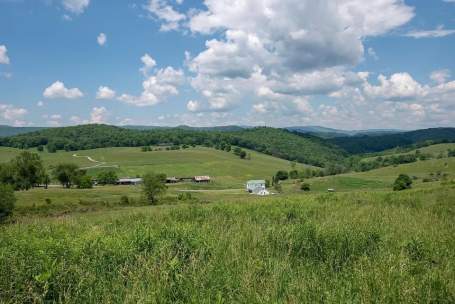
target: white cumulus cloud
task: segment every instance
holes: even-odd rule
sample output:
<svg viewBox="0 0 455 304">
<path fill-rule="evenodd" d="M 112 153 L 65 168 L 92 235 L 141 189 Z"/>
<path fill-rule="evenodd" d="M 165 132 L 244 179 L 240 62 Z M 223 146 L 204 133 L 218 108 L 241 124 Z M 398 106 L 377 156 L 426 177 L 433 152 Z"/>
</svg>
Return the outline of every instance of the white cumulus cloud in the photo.
<svg viewBox="0 0 455 304">
<path fill-rule="evenodd" d="M 168 4 L 166 0 L 150 0 L 146 6 L 146 10 L 154 16 L 154 17 L 159 19 L 162 23 L 160 29 L 163 31 L 167 31 L 176 30 L 180 28 L 182 22 L 186 19 L 185 15 L 175 10 L 172 6 Z M 182 2 L 178 3 L 181 4 Z"/>
<path fill-rule="evenodd" d="M 75 99 L 80 98 L 84 96 L 80 89 L 76 88 L 72 88 L 70 89 L 66 88 L 64 83 L 60 81 L 57 81 L 44 90 L 43 95 L 46 98 L 54 99 L 58 98 L 71 99 Z"/>
<path fill-rule="evenodd" d="M 122 94 L 118 99 L 123 102 L 140 107 L 148 106 L 152 106 L 165 101 L 170 96 L 179 94 L 178 87 L 184 82 L 184 75 L 183 71 L 179 69 L 177 70 L 172 67 L 166 67 L 165 69 L 160 69 L 153 75 L 144 80 L 142 84 L 143 88 L 141 95 L 137 96 L 126 94 Z"/>
<path fill-rule="evenodd" d="M 378 98 L 390 100 L 394 100 L 411 99 L 425 96 L 428 92 L 426 87 L 423 86 L 412 78 L 412 76 L 408 73 L 398 73 L 391 75 L 389 79 L 383 75 L 378 76 L 379 85 L 375 86 L 365 82 L 364 90 L 367 95 L 374 98 Z"/>
<path fill-rule="evenodd" d="M 430 75 L 430 79 L 439 84 L 441 84 L 447 81 L 450 77 L 450 71 L 447 69 L 441 69 L 443 70 L 439 70 L 433 71 Z"/>
<path fill-rule="evenodd" d="M 7 47 L 4 45 L 0 45 L 0 64 L 9 64 L 10 62 L 10 60 L 7 54 Z"/>
<path fill-rule="evenodd" d="M 143 67 L 139 70 L 145 75 L 143 76 L 147 76 L 148 72 L 156 66 L 156 62 L 150 55 L 146 53 L 145 55 L 141 57 L 141 60 L 143 64 Z"/>
<path fill-rule="evenodd" d="M 97 42 L 100 46 L 104 46 L 107 41 L 107 37 L 106 34 L 102 33 L 100 33 L 97 37 Z"/>
<path fill-rule="evenodd" d="M 188 101 L 187 106 L 188 111 L 193 112 L 197 112 L 201 110 L 201 105 L 199 101 L 195 101 L 192 100 Z"/>
<path fill-rule="evenodd" d="M 451 29 L 445 29 L 442 25 L 435 28 L 437 29 L 431 30 L 424 30 L 412 31 L 406 34 L 405 35 L 405 36 L 410 37 L 417 39 L 426 38 L 437 38 L 444 37 L 455 34 L 455 30 Z"/>
<path fill-rule="evenodd" d="M 235 106 L 255 92 L 288 102 L 297 96 L 329 93 L 353 82 L 359 81 L 354 73 L 347 71 L 362 60 L 365 53 L 363 42 L 365 38 L 384 34 L 410 21 L 414 15 L 414 9 L 400 0 L 336 0 L 254 0 L 248 1 L 204 0 L 205 9 L 194 12 L 189 15 L 188 26 L 192 32 L 204 34 L 221 33 L 206 42 L 205 50 L 191 58 L 187 58 L 189 68 L 195 75 L 190 84 L 205 97 L 213 110 Z M 375 55 L 370 49 L 370 56 Z"/>
<path fill-rule="evenodd" d="M 96 99 L 114 99 L 116 95 L 116 92 L 107 86 L 100 86 L 96 94 Z"/>
<path fill-rule="evenodd" d="M 94 123 L 98 124 L 105 123 L 107 122 L 108 114 L 108 110 L 104 107 L 94 107 L 91 112 L 90 117 L 90 123 Z"/>
<path fill-rule="evenodd" d="M 6 122 L 11 123 L 16 126 L 20 126 L 25 125 L 25 122 L 23 121 L 23 117 L 29 112 L 24 108 L 17 107 L 10 104 L 4 104 L 0 103 L 0 117 L 3 118 Z"/>
<path fill-rule="evenodd" d="M 79 14 L 83 13 L 85 9 L 89 6 L 90 2 L 90 0 L 63 0 L 62 3 L 64 8 L 68 11 L 75 14 Z"/>
</svg>

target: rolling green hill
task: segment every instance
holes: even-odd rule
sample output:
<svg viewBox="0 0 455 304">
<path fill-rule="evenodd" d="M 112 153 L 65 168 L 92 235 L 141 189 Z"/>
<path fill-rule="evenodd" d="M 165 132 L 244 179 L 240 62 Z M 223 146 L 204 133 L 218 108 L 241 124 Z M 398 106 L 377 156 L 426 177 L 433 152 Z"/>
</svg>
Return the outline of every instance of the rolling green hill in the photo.
<svg viewBox="0 0 455 304">
<path fill-rule="evenodd" d="M 302 134 L 281 129 L 269 128 L 254 128 L 232 133 L 234 144 L 252 149 L 281 158 L 298 161 L 302 163 L 313 164 L 319 166 L 323 166 L 328 163 L 342 163 L 347 154 L 342 150 L 320 138 L 310 135 Z"/>
<path fill-rule="evenodd" d="M 253 151 L 247 149 L 250 159 L 241 159 L 232 153 L 204 147 L 198 147 L 181 150 L 143 152 L 138 148 L 104 148 L 80 151 L 50 153 L 44 152 L 39 153 L 45 164 L 48 168 L 58 163 L 65 162 L 71 162 L 88 169 L 88 174 L 95 174 L 100 170 L 115 170 L 120 177 L 134 177 L 152 171 L 158 173 L 164 173 L 169 176 L 188 177 L 199 175 L 210 175 L 214 180 L 214 186 L 225 188 L 230 187 L 243 188 L 245 182 L 250 179 L 270 179 L 279 170 L 291 170 L 289 161 Z M 5 162 L 19 154 L 21 150 L 13 148 L 2 148 L 0 150 L 0 161 Z M 304 169 L 303 165 L 298 164 L 295 169 Z M 91 161 L 86 157 L 90 157 L 94 161 Z"/>
<path fill-rule="evenodd" d="M 385 167 L 365 172 L 356 172 L 319 178 L 313 178 L 306 181 L 311 184 L 312 191 L 326 191 L 330 188 L 336 189 L 336 191 L 360 191 L 383 190 L 391 191 L 393 182 L 399 174 L 406 174 L 414 178 L 413 183 L 413 188 L 427 188 L 435 185 L 439 185 L 444 179 L 449 180 L 455 180 L 455 158 L 451 158 L 431 159 L 423 161 L 418 161 L 413 163 L 394 166 Z M 442 147 L 436 146 L 427 150 L 437 151 Z M 295 191 L 292 186 L 288 182 L 287 189 L 291 191 Z M 425 179 L 430 179 L 435 181 L 424 182 Z"/>
<path fill-rule="evenodd" d="M 0 145 L 19 148 L 28 148 L 43 145 L 59 150 L 72 151 L 111 147 L 134 147 L 159 144 L 188 145 L 202 145 L 210 147 L 217 147 L 223 144 L 228 144 L 246 148 L 289 160 L 294 160 L 316 166 L 324 166 L 330 163 L 342 161 L 346 153 L 333 145 L 317 137 L 293 133 L 283 129 L 265 128 L 254 128 L 231 132 L 225 131 L 204 131 L 173 128 L 146 130 L 136 130 L 104 125 L 85 125 L 73 127 L 54 128 L 0 139 Z"/>
<path fill-rule="evenodd" d="M 384 151 L 374 156 L 369 156 L 361 159 L 364 161 L 371 161 L 380 156 L 390 156 L 392 155 L 397 156 L 401 155 L 414 154 L 418 151 L 423 154 L 427 154 L 435 158 L 441 155 L 444 157 L 446 157 L 449 149 L 455 149 L 455 143 L 445 143 L 441 144 L 437 144 L 419 148 L 420 149 L 407 149 L 403 152 L 401 148 L 389 150 Z"/>
</svg>

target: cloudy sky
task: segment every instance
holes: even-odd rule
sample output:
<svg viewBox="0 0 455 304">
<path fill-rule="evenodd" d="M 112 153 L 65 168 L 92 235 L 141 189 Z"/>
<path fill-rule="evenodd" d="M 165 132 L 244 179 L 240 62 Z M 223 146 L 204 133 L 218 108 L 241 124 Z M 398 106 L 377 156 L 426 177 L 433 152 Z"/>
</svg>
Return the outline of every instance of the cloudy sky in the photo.
<svg viewBox="0 0 455 304">
<path fill-rule="evenodd" d="M 91 123 L 150 125 L 181 125 L 205 126 L 230 124 L 279 126 L 314 125 L 348 129 L 391 128 L 408 129 L 455 125 L 455 0 L 200 0 L 0 0 L 0 123 L 19 126 L 58 126 Z"/>
</svg>

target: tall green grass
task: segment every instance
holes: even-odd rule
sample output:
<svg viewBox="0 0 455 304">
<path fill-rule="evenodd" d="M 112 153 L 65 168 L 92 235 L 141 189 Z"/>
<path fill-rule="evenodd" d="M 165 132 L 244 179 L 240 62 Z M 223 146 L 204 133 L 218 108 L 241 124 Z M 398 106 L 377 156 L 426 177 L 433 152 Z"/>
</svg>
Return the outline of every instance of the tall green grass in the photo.
<svg viewBox="0 0 455 304">
<path fill-rule="evenodd" d="M 0 302 L 9 303 L 51 302 L 80 303 L 310 303 L 318 302 L 333 303 L 453 303 L 455 299 L 455 205 L 455 188 L 449 187 L 406 191 L 401 193 L 381 192 L 363 192 L 330 194 L 296 195 L 226 203 L 127 208 L 117 210 L 50 218 L 18 218 L 16 223 L 0 226 Z"/>
</svg>

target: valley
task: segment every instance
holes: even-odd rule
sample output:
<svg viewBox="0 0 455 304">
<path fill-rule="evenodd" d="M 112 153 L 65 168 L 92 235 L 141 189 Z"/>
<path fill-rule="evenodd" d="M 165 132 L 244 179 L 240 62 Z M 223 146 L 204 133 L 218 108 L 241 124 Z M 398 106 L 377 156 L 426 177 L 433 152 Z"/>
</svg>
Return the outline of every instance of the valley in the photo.
<svg viewBox="0 0 455 304">
<path fill-rule="evenodd" d="M 453 215 L 455 211 L 455 158 L 448 155 L 454 143 L 427 145 L 416 150 L 410 147 L 384 151 L 378 154 L 339 155 L 340 162 L 320 167 L 287 160 L 247 148 L 193 145 L 180 144 L 179 148 L 172 144 L 129 147 L 114 147 L 50 152 L 37 146 L 24 149 L 0 146 L 0 167 L 13 161 L 25 151 L 38 155 L 46 171 L 53 172 L 60 163 L 72 163 L 96 181 L 102 172 L 112 172 L 119 177 L 144 177 L 148 172 L 163 173 L 168 177 L 210 176 L 210 183 L 197 184 L 190 180 L 166 185 L 166 191 L 153 205 L 146 199 L 142 185 L 95 185 L 90 189 L 65 188 L 52 176 L 47 189 L 40 187 L 15 192 L 16 202 L 13 216 L 0 226 L 0 272 L 11 274 L 0 278 L 0 298 L 18 302 L 38 302 L 48 299 L 74 303 L 97 300 L 101 302 L 189 302 L 210 303 L 222 298 L 229 302 L 315 302 L 324 298 L 324 302 L 348 302 L 354 299 L 365 302 L 449 302 L 454 299 L 455 284 L 453 266 L 455 247 Z M 415 153 L 428 154 L 428 158 L 405 164 L 392 165 L 362 172 L 347 167 L 350 157 L 358 162 Z M 268 179 L 270 196 L 259 196 L 245 191 L 246 181 Z M 392 191 L 394 181 L 400 173 L 412 178 L 412 190 Z M 334 175 L 328 167 L 344 165 L 345 171 Z M 274 181 L 279 172 L 289 173 L 286 179 Z M 262 135 L 247 142 L 262 144 Z M 297 143 L 275 143 L 271 145 L 293 146 Z M 237 148 L 244 150 L 244 158 L 239 157 Z M 301 190 L 304 183 L 310 191 Z M 29 286 L 20 290 L 14 286 Z"/>
</svg>

